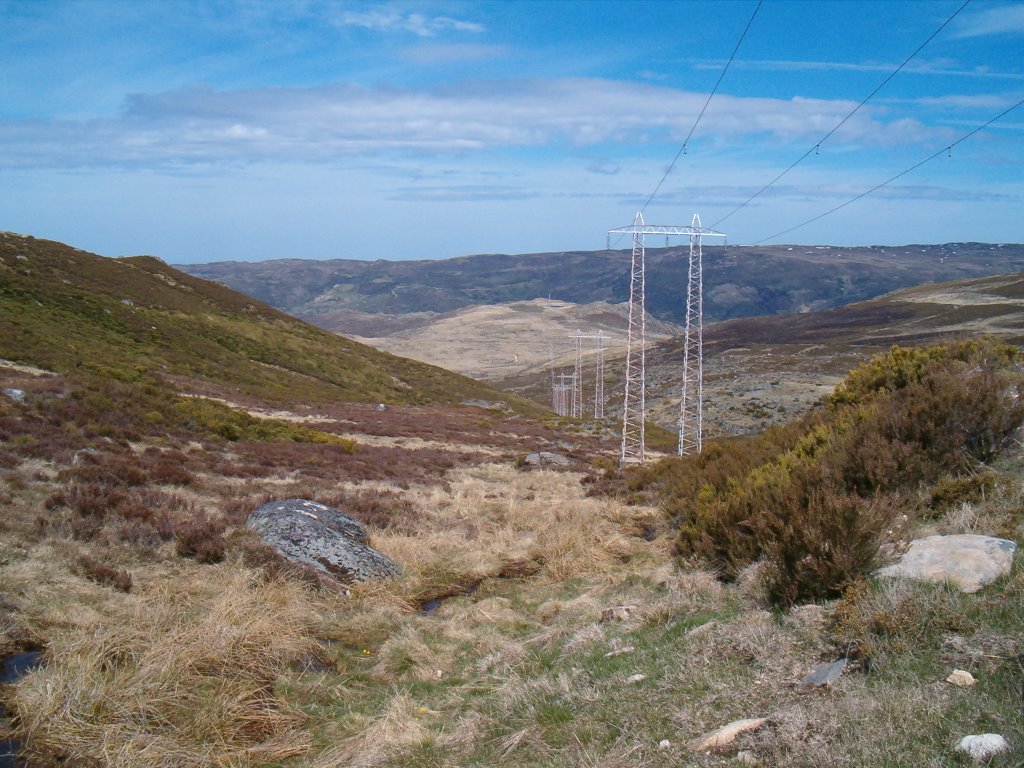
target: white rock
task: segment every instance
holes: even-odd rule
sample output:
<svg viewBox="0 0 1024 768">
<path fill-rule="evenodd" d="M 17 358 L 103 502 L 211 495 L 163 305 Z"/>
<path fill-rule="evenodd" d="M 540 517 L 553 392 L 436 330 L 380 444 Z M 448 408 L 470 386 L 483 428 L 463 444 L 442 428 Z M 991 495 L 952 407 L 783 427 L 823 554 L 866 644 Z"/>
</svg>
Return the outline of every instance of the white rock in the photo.
<svg viewBox="0 0 1024 768">
<path fill-rule="evenodd" d="M 730 744 L 740 734 L 759 729 L 767 722 L 767 718 L 741 719 L 730 723 L 689 742 L 687 747 L 692 751 L 703 751 Z"/>
<path fill-rule="evenodd" d="M 975 592 L 1011 570 L 1016 542 L 993 537 L 970 534 L 946 536 L 931 536 L 913 541 L 898 563 L 879 570 L 876 575 L 886 577 L 903 577 L 933 583 L 948 583 L 967 593 Z"/>
<path fill-rule="evenodd" d="M 634 646 L 630 645 L 615 649 L 604 654 L 605 658 L 609 658 L 629 653 L 635 650 Z"/>
<path fill-rule="evenodd" d="M 988 734 L 969 735 L 961 739 L 957 746 L 957 750 L 965 753 L 975 760 L 980 761 L 1009 750 L 1009 745 L 1002 735 L 990 733 Z"/>
<path fill-rule="evenodd" d="M 967 671 L 956 669 L 944 680 L 956 686 L 963 687 L 973 686 L 976 682 L 975 678 Z"/>
<path fill-rule="evenodd" d="M 637 673 L 630 676 L 625 681 L 630 684 L 636 683 L 644 680 L 648 677 L 646 675 L 641 673 Z"/>
<path fill-rule="evenodd" d="M 664 739 L 659 742 L 658 747 L 662 750 L 667 749 L 671 746 L 671 742 L 667 739 Z"/>
</svg>

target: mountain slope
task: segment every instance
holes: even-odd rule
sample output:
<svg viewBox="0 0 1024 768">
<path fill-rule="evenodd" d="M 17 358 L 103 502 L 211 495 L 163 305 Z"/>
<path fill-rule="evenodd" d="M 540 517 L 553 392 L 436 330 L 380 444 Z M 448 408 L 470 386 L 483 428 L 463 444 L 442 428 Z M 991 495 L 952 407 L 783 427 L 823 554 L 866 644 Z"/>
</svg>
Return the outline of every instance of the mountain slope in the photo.
<svg viewBox="0 0 1024 768">
<path fill-rule="evenodd" d="M 1018 345 L 1024 343 L 1024 273 L 930 284 L 897 291 L 881 297 L 825 311 L 742 318 L 707 325 L 704 331 L 705 427 L 710 435 L 756 432 L 770 424 L 784 422 L 830 392 L 848 370 L 894 344 L 910 346 L 954 338 L 994 336 Z M 646 356 L 648 417 L 653 421 L 672 429 L 678 417 L 682 350 L 680 338 L 659 342 Z M 496 381 L 497 385 L 541 402 L 550 400 L 549 373 L 533 371 Z M 606 412 L 612 413 L 621 404 L 622 357 L 609 356 L 605 378 Z M 584 363 L 584 382 L 592 381 L 594 366 L 589 357 Z M 593 388 L 588 386 L 584 399 L 592 397 Z"/>
<path fill-rule="evenodd" d="M 222 283 L 331 330 L 368 336 L 386 334 L 366 328 L 364 315 L 355 327 L 350 312 L 396 315 L 429 312 L 443 313 L 470 306 L 548 298 L 582 304 L 600 301 L 620 303 L 628 300 L 630 260 L 629 251 L 606 250 L 516 255 L 487 254 L 433 261 L 279 260 L 255 263 L 229 262 L 180 266 L 183 271 Z M 1024 245 L 969 243 L 938 245 L 881 246 L 852 248 L 825 246 L 704 247 L 705 317 L 709 322 L 737 317 L 832 308 L 926 282 L 985 276 L 1024 269 Z M 657 318 L 677 323 L 682 321 L 688 250 L 681 248 L 647 248 L 647 310 Z"/>
<path fill-rule="evenodd" d="M 467 399 L 509 400 L 504 396 L 469 379 L 423 363 L 402 359 L 323 331 L 225 287 L 182 273 L 153 257 L 104 258 L 59 243 L 0 232 L 0 357 L 64 373 L 80 370 L 120 378 L 151 370 L 178 381 L 184 389 L 210 389 L 272 401 L 296 400 L 406 403 L 454 403 Z"/>
</svg>

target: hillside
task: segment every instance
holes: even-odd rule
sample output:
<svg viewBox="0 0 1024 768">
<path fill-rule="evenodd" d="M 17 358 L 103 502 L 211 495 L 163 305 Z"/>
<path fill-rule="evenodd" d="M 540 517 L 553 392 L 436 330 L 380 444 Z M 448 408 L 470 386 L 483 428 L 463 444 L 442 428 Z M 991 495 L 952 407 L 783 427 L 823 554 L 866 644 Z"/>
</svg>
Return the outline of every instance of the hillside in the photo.
<svg viewBox="0 0 1024 768">
<path fill-rule="evenodd" d="M 356 338 L 375 347 L 401 356 L 420 360 L 480 379 L 493 379 L 515 374 L 531 368 L 547 367 L 552 359 L 562 365 L 573 362 L 575 340 L 571 338 L 580 329 L 584 335 L 604 334 L 609 339 L 603 343 L 609 357 L 623 352 L 628 326 L 627 305 L 602 302 L 580 305 L 545 299 L 470 307 L 443 314 L 430 314 L 429 319 L 410 327 L 396 327 L 386 336 Z M 647 316 L 646 330 L 648 342 L 664 341 L 682 333 L 682 327 Z M 589 352 L 596 344 L 594 339 L 585 339 L 583 348 Z"/>
<path fill-rule="evenodd" d="M 61 373 L 90 372 L 113 378 L 129 378 L 141 372 L 155 372 L 184 391 L 210 393 L 232 398 L 245 397 L 263 401 L 362 402 L 406 404 L 457 403 L 467 399 L 501 401 L 520 409 L 530 408 L 472 380 L 423 363 L 398 358 L 322 330 L 221 285 L 182 273 L 153 257 L 104 258 L 59 243 L 0 232 L 0 357 Z"/>
<path fill-rule="evenodd" d="M 381 317 L 375 326 L 373 316 L 402 316 L 414 313 L 445 313 L 467 307 L 548 298 L 580 304 L 595 302 L 621 303 L 628 300 L 630 252 L 601 250 L 515 255 L 487 254 L 440 260 L 325 260 L 285 259 L 254 263 L 240 262 L 182 265 L 181 270 L 222 283 L 318 325 L 345 334 L 385 336 L 394 328 L 396 317 Z M 704 247 L 705 314 L 708 321 L 837 307 L 922 283 L 1009 273 L 1024 268 L 1024 245 L 971 243 L 954 243 L 939 245 L 880 246 L 851 248 L 834 246 L 712 246 Z M 686 248 L 647 248 L 647 310 L 656 318 L 677 323 L 682 319 L 687 263 Z"/>
<path fill-rule="evenodd" d="M 785 421 L 802 412 L 829 393 L 847 371 L 872 355 L 886 350 L 894 344 L 912 346 L 952 338 L 973 338 L 989 335 L 1017 344 L 1024 343 L 1024 272 L 1006 275 L 922 285 L 830 310 L 734 319 L 705 326 L 705 425 L 710 435 L 750 433 Z M 647 353 L 648 411 L 650 420 L 672 429 L 677 421 L 682 351 L 679 339 L 660 342 Z M 550 399 L 549 374 L 545 371 L 529 371 L 497 380 L 497 385 L 544 403 Z M 610 355 L 606 370 L 606 409 L 613 411 L 621 400 L 622 362 Z"/>
</svg>

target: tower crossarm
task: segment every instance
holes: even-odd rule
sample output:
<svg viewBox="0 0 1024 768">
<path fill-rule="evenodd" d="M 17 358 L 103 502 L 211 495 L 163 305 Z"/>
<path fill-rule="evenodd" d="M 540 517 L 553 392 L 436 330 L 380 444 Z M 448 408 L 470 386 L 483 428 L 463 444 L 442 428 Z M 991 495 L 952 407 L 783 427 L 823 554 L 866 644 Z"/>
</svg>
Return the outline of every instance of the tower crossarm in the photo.
<svg viewBox="0 0 1024 768">
<path fill-rule="evenodd" d="M 709 228 L 689 226 L 640 224 L 608 229 L 609 234 L 621 233 L 662 235 L 673 236 L 689 236 L 698 235 L 702 237 L 726 237 L 726 234 Z"/>
</svg>

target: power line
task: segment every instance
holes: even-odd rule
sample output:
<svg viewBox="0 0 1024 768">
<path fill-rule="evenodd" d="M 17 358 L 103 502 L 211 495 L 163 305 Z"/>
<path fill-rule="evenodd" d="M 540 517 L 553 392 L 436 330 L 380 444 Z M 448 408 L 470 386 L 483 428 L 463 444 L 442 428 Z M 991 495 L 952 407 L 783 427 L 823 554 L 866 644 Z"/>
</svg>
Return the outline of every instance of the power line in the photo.
<svg viewBox="0 0 1024 768">
<path fill-rule="evenodd" d="M 740 210 L 778 182 L 812 153 L 820 150 L 820 145 L 828 139 L 858 111 L 897 74 L 969 4 L 972 0 L 965 0 L 953 14 L 948 18 L 891 73 L 851 111 L 838 123 L 793 163 L 763 187 L 711 226 L 715 228 Z"/>
<path fill-rule="evenodd" d="M 1015 104 L 976 128 L 956 141 L 887 180 L 827 211 L 792 227 L 753 243 L 750 245 L 758 245 L 782 236 L 802 227 L 819 220 L 861 199 L 907 174 L 945 153 L 951 155 L 952 148 L 965 141 L 1004 116 L 1024 104 L 1024 98 Z"/>
<path fill-rule="evenodd" d="M 711 100 L 717 91 L 724 77 L 758 12 L 764 0 L 759 0 L 721 73 L 714 87 L 708 96 L 694 123 L 672 162 L 641 209 L 642 214 L 656 195 L 674 168 L 681 156 L 685 154 L 687 145 L 701 120 Z"/>
</svg>

